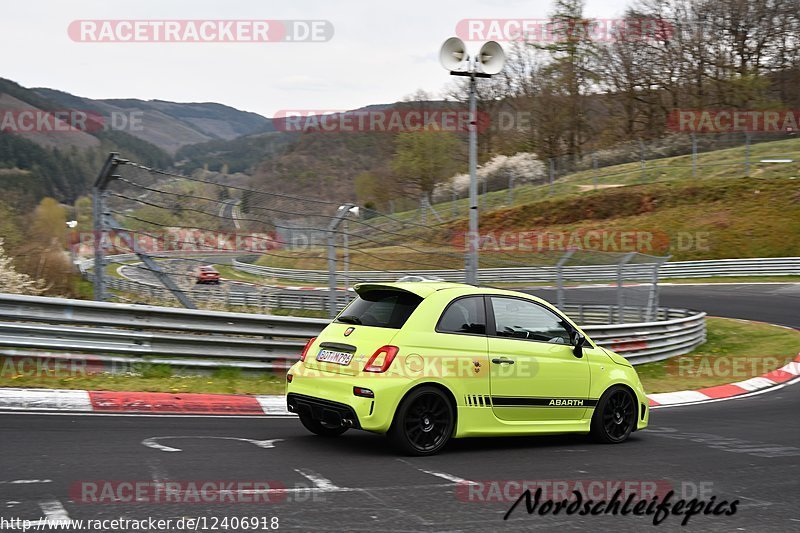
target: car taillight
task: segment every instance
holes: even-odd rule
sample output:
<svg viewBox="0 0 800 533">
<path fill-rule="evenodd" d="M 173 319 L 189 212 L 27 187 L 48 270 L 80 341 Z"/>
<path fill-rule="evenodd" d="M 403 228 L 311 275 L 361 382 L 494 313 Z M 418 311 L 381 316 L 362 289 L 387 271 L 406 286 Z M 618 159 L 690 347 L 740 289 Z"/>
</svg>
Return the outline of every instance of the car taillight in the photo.
<svg viewBox="0 0 800 533">
<path fill-rule="evenodd" d="M 300 356 L 300 361 L 305 361 L 306 356 L 312 344 L 313 344 L 317 337 L 312 337 L 314 338 L 309 339 L 304 347 Z"/>
<path fill-rule="evenodd" d="M 370 357 L 365 366 L 363 371 L 368 372 L 383 373 L 389 368 L 398 352 L 399 348 L 395 346 L 387 345 L 380 348 Z"/>
</svg>

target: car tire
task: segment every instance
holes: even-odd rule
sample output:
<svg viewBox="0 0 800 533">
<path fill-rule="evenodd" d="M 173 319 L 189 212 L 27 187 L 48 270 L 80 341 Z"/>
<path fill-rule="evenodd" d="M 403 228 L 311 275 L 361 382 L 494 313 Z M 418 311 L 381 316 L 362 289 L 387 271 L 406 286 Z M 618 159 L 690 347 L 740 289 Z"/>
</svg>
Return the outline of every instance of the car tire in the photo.
<svg viewBox="0 0 800 533">
<path fill-rule="evenodd" d="M 455 425 L 455 418 L 453 406 L 450 398 L 437 387 L 429 386 L 424 386 L 413 390 L 403 399 L 397 410 L 392 424 L 387 435 L 393 445 L 402 453 L 414 456 L 424 456 L 436 454 L 444 447 L 452 436 Z"/>
<path fill-rule="evenodd" d="M 627 388 L 620 386 L 612 386 L 602 395 L 594 411 L 591 423 L 590 437 L 596 442 L 608 444 L 616 444 L 625 442 L 636 425 L 636 401 L 632 394 Z"/>
<path fill-rule="evenodd" d="M 335 437 L 344 433 L 349 428 L 341 426 L 331 426 L 305 415 L 300 414 L 299 417 L 303 426 L 311 432 L 317 435 L 325 437 Z"/>
</svg>

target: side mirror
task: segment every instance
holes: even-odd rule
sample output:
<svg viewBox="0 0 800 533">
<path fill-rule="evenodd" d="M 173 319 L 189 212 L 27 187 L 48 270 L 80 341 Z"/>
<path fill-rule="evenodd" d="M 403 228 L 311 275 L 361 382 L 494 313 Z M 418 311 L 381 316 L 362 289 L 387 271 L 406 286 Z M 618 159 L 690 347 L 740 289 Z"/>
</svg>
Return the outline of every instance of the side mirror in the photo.
<svg viewBox="0 0 800 533">
<path fill-rule="evenodd" d="M 573 353 L 577 358 L 583 358 L 583 347 L 586 342 L 586 337 L 580 332 L 576 331 L 574 335 L 574 341 L 573 339 L 574 344 Z"/>
</svg>

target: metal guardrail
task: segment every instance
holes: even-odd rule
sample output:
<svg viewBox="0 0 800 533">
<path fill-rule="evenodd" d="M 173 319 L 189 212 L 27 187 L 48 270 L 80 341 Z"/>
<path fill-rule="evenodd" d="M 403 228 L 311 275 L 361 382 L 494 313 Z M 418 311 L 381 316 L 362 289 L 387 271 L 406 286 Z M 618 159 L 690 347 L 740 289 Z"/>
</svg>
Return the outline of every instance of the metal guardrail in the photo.
<svg viewBox="0 0 800 533">
<path fill-rule="evenodd" d="M 800 257 L 760 258 L 667 262 L 661 265 L 659 275 L 661 279 L 725 276 L 767 276 L 800 275 Z M 512 282 L 553 282 L 557 280 L 558 269 L 554 266 L 529 266 L 522 267 L 479 269 L 479 279 L 485 283 Z M 321 270 L 300 270 L 260 266 L 234 260 L 233 265 L 235 269 L 252 274 L 268 277 L 312 283 L 327 283 L 329 272 Z M 463 281 L 463 270 L 431 270 L 401 271 L 349 271 L 347 275 L 351 283 L 375 281 L 392 281 L 404 275 L 423 275 L 439 277 L 447 281 Z M 571 265 L 562 267 L 563 278 L 568 281 L 614 280 L 617 274 L 617 265 Z M 625 277 L 630 278 L 639 277 L 646 279 L 652 271 L 652 264 L 629 264 L 624 267 Z M 339 276 L 345 275 L 340 271 Z"/>
<path fill-rule="evenodd" d="M 308 338 L 315 335 L 327 324 L 327 320 L 135 305 L 41 297 L 0 294 L 0 347 L 7 347 L 92 353 L 92 361 L 139 363 L 163 363 L 191 367 L 286 368 L 286 360 L 294 360 Z M 168 356 L 153 360 L 142 356 Z"/>
<path fill-rule="evenodd" d="M 161 363 L 185 367 L 235 367 L 251 369 L 283 369 L 296 359 L 306 339 L 319 334 L 328 320 L 147 306 L 41 297 L 0 294 L 0 347 L 7 347 L 20 357 L 19 349 L 31 349 L 23 356 L 86 360 L 86 356 L 70 353 L 81 352 L 92 354 L 88 360 L 112 364 Z M 635 364 L 663 359 L 688 352 L 705 341 L 705 313 L 670 309 L 659 309 L 659 321 L 616 325 L 592 324 L 582 326 L 594 341 L 619 353 Z M 564 310 L 582 320 L 599 320 L 610 312 L 606 307 L 593 305 Z M 626 309 L 626 316 L 635 316 L 635 309 Z M 41 350 L 58 352 L 41 354 Z"/>
</svg>

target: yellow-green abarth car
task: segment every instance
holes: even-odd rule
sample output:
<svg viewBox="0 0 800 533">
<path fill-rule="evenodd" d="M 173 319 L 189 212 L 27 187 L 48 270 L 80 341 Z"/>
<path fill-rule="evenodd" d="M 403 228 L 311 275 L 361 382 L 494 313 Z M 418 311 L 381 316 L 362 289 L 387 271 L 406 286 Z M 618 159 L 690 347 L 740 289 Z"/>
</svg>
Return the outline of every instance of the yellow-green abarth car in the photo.
<svg viewBox="0 0 800 533">
<path fill-rule="evenodd" d="M 386 434 L 402 453 L 425 456 L 439 452 L 452 437 L 495 436 L 584 433 L 603 443 L 621 443 L 635 430 L 647 427 L 649 417 L 648 400 L 635 370 L 625 358 L 595 344 L 565 315 L 541 299 L 518 292 L 453 283 L 435 282 L 357 284 L 357 296 L 319 336 L 307 342 L 299 361 L 287 373 L 287 405 L 308 430 L 322 436 L 337 436 L 351 428 Z"/>
</svg>

